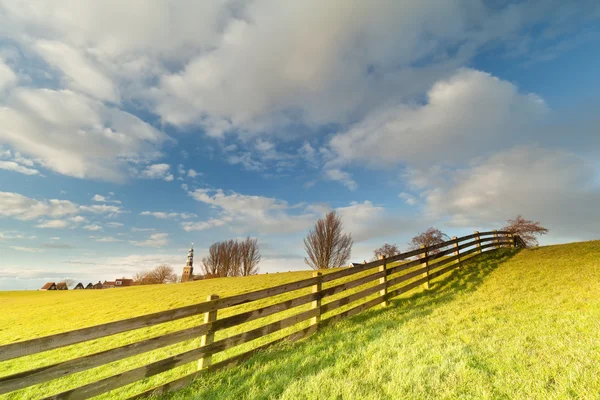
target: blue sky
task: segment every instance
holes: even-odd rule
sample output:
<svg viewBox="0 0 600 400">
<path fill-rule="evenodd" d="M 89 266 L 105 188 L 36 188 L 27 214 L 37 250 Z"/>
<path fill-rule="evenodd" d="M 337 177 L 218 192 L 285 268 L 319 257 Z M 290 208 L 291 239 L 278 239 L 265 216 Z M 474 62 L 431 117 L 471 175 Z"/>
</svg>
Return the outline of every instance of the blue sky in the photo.
<svg viewBox="0 0 600 400">
<path fill-rule="evenodd" d="M 127 276 L 166 262 L 179 270 L 184 265 L 190 241 L 195 243 L 198 264 L 212 242 L 249 235 L 258 238 L 263 255 L 261 272 L 304 269 L 302 239 L 317 219 L 329 210 L 338 210 L 355 241 L 351 261 L 371 259 L 373 249 L 388 241 L 404 248 L 413 235 L 435 225 L 451 236 L 500 227 L 517 214 L 543 222 L 551 231 L 542 244 L 599 238 L 600 224 L 599 136 L 600 5 L 594 1 L 561 2 L 421 1 L 321 1 L 287 2 L 267 0 L 203 2 L 179 1 L 110 1 L 0 2 L 0 290 L 37 289 L 45 281 L 69 278 L 88 282 Z"/>
</svg>

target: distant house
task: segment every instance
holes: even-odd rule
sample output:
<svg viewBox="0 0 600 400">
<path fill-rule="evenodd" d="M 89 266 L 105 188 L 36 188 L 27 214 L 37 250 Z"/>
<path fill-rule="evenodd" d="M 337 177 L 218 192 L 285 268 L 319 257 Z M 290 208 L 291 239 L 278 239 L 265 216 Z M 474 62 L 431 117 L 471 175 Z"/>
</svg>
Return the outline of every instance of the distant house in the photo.
<svg viewBox="0 0 600 400">
<path fill-rule="evenodd" d="M 43 285 L 43 287 L 39 290 L 45 290 L 43 291 L 50 290 L 57 290 L 57 288 L 55 282 L 47 282 L 47 283 Z"/>
<path fill-rule="evenodd" d="M 85 288 L 86 290 L 89 289 L 94 289 L 94 285 L 90 282 Z"/>
<path fill-rule="evenodd" d="M 73 289 L 74 290 L 81 290 L 85 289 L 82 283 L 81 282 L 77 284 Z"/>
<path fill-rule="evenodd" d="M 111 288 L 115 288 L 115 282 L 113 281 L 104 281 L 103 285 L 102 283 L 102 288 L 105 289 Z"/>
<path fill-rule="evenodd" d="M 68 287 L 66 282 L 60 282 L 56 284 L 56 290 L 68 290 Z"/>
<path fill-rule="evenodd" d="M 103 285 L 99 280 L 98 283 L 97 283 L 93 285 L 93 289 L 103 289 Z"/>
<path fill-rule="evenodd" d="M 132 286 L 133 284 L 133 279 L 127 279 L 124 278 L 120 279 L 116 279 L 114 283 L 115 283 L 115 287 L 123 287 Z"/>
</svg>

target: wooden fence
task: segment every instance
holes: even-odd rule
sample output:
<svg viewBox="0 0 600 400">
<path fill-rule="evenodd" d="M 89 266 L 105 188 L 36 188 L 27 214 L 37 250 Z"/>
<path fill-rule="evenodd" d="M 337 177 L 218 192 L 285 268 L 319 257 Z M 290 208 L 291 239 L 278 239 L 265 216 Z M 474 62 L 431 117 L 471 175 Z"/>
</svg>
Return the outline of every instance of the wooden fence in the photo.
<svg viewBox="0 0 600 400">
<path fill-rule="evenodd" d="M 282 340 L 296 340 L 315 332 L 323 314 L 377 294 L 374 298 L 328 318 L 327 323 L 351 316 L 380 304 L 386 305 L 390 299 L 421 286 L 428 287 L 429 281 L 460 266 L 465 257 L 501 247 L 520 247 L 525 245 L 518 236 L 502 231 L 492 231 L 473 234 L 391 257 L 328 273 L 314 272 L 311 278 L 256 291 L 223 298 L 212 294 L 206 302 L 53 335 L 0 346 L 0 362 L 122 333 L 192 316 L 205 315 L 203 324 L 51 365 L 36 368 L 0 378 L 0 394 L 4 394 L 94 368 L 113 362 L 195 338 L 201 337 L 201 346 L 79 387 L 46 397 L 46 399 L 87 399 L 183 365 L 198 361 L 196 372 L 131 397 L 138 398 L 154 393 L 161 393 L 186 386 L 201 373 L 235 365 L 259 351 Z M 310 325 L 294 333 L 219 362 L 212 364 L 212 355 L 295 325 L 310 319 Z M 310 303 L 310 309 L 251 330 L 214 341 L 215 332 Z M 220 319 L 217 311 L 243 304 L 266 299 L 303 288 L 313 288 L 311 293 Z M 324 304 L 321 300 L 374 281 L 379 283 Z M 338 284 L 334 281 L 354 275 L 358 277 Z M 334 282 L 333 287 L 322 288 L 326 282 Z M 407 274 L 397 274 L 414 268 Z"/>
</svg>

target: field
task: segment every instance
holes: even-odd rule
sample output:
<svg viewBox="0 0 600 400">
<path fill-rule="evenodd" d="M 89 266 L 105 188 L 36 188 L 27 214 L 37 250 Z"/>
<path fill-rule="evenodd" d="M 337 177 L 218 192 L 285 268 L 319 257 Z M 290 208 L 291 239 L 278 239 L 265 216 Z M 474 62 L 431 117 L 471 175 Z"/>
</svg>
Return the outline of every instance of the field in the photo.
<svg viewBox="0 0 600 400">
<path fill-rule="evenodd" d="M 587 242 L 525 250 L 501 249 L 465 263 L 464 268 L 434 281 L 431 289 L 393 300 L 390 307 L 373 309 L 337 324 L 323 327 L 318 333 L 301 342 L 277 345 L 236 368 L 207 375 L 188 388 L 167 397 L 178 399 L 271 398 L 295 399 L 337 398 L 352 399 L 375 398 L 598 398 L 600 379 L 596 373 L 600 358 L 600 242 Z M 101 291 L 47 292 L 0 292 L 0 343 L 4 344 L 200 302 L 212 293 L 227 296 L 306 278 L 311 271 L 203 281 L 185 284 L 127 288 Z M 124 344 L 196 324 L 201 317 L 196 317 L 74 346 L 67 349 L 0 363 L 0 376 L 6 375 Z M 106 366 L 17 392 L 8 398 L 35 398 L 119 372 L 197 346 L 198 340 L 169 347 L 165 351 L 148 353 Z M 182 374 L 195 366 L 186 366 L 108 394 L 102 398 L 121 398 Z M 269 318 L 254 322 L 242 328 L 263 325 Z M 257 306 L 239 306 L 234 314 Z"/>
</svg>

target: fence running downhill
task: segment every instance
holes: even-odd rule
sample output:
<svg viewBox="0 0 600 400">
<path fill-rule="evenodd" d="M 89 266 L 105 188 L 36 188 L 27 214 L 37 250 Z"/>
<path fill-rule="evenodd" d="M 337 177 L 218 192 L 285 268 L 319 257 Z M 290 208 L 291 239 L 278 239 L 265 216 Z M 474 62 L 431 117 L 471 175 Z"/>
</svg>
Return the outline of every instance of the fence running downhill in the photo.
<svg viewBox="0 0 600 400">
<path fill-rule="evenodd" d="M 0 378 L 0 394 L 5 394 L 84 371 L 130 357 L 201 337 L 201 346 L 175 355 L 46 397 L 46 399 L 87 399 L 184 365 L 199 361 L 193 373 L 130 397 L 138 398 L 184 387 L 204 372 L 232 366 L 275 343 L 285 340 L 296 340 L 313 333 L 322 322 L 330 323 L 356 314 L 380 304 L 387 305 L 390 299 L 421 286 L 428 287 L 430 281 L 460 266 L 467 256 L 480 253 L 484 250 L 502 247 L 525 247 L 522 239 L 508 232 L 492 231 L 473 234 L 391 257 L 325 273 L 315 272 L 311 278 L 256 291 L 223 298 L 211 294 L 206 302 L 124 320 L 0 346 L 0 362 L 14 359 L 126 332 L 198 315 L 204 315 L 204 323 L 199 325 L 61 362 L 28 370 Z M 211 356 L 229 349 L 296 325 L 309 320 L 309 325 L 295 332 L 213 364 Z M 253 329 L 214 341 L 216 332 L 301 306 L 311 304 L 309 309 Z M 219 319 L 217 311 L 256 301 L 268 299 L 304 288 L 312 288 L 311 293 Z M 369 283 L 378 283 L 341 298 L 334 296 Z M 343 311 L 322 320 L 322 315 L 342 307 Z M 333 296 L 334 300 L 323 304 L 323 300 Z M 347 308 L 362 299 L 363 303 Z"/>
</svg>

